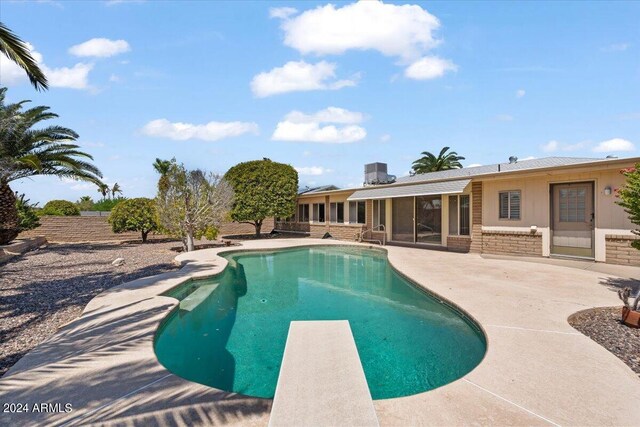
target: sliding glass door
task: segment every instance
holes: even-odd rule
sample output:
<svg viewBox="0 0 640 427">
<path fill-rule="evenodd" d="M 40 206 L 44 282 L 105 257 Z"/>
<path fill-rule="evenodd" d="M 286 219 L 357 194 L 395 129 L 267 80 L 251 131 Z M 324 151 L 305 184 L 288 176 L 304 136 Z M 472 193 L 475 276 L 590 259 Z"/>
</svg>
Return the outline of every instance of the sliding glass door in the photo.
<svg viewBox="0 0 640 427">
<path fill-rule="evenodd" d="M 392 240 L 403 242 L 414 242 L 415 233 L 414 228 L 414 197 L 406 197 L 392 199 Z"/>
<path fill-rule="evenodd" d="M 441 196 L 427 196 L 396 198 L 392 199 L 392 240 L 402 242 L 436 244 L 441 244 L 442 234 L 442 201 Z"/>
<path fill-rule="evenodd" d="M 416 198 L 416 242 L 420 243 L 441 244 L 442 215 L 441 196 L 421 196 Z"/>
</svg>

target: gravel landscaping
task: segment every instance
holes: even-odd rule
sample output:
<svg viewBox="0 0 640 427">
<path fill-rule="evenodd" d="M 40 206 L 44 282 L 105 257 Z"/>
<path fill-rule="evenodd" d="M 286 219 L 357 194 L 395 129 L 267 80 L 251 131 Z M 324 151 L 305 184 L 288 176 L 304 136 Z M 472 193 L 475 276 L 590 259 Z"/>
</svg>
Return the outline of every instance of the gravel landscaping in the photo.
<svg viewBox="0 0 640 427">
<path fill-rule="evenodd" d="M 77 318 L 90 300 L 105 289 L 142 277 L 163 273 L 177 268 L 173 261 L 177 253 L 172 249 L 180 246 L 180 242 L 154 242 L 146 244 L 135 243 L 53 244 L 13 259 L 5 264 L 0 264 L 0 358 L 0 375 L 2 375 L 28 351 L 56 332 L 58 328 Z M 115 267 L 111 262 L 120 257 L 125 259 L 125 264 Z"/>
<path fill-rule="evenodd" d="M 629 366 L 632 370 L 640 375 L 640 329 L 628 327 L 621 323 L 621 306 L 617 307 L 609 307 L 590 309 L 578 312 L 569 317 L 568 321 L 572 326 L 604 347 L 619 358 Z"/>
</svg>

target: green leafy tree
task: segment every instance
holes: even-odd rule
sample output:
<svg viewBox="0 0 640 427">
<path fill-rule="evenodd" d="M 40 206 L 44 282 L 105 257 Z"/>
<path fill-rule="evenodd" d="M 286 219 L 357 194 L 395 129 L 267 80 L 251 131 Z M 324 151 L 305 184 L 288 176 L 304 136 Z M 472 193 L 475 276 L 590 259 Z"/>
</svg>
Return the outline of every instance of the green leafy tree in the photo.
<svg viewBox="0 0 640 427">
<path fill-rule="evenodd" d="M 454 151 L 447 153 L 451 147 L 443 147 L 438 156 L 436 156 L 430 152 L 426 151 L 422 152 L 422 157 L 413 162 L 412 167 L 413 171 L 418 174 L 452 169 L 461 168 L 463 167 L 460 161 L 465 159 L 465 157 L 460 156 Z"/>
<path fill-rule="evenodd" d="M 112 227 L 113 233 L 120 233 L 128 231 L 137 231 L 141 232 L 142 243 L 146 243 L 149 232 L 158 230 L 158 214 L 154 200 L 147 198 L 135 198 L 123 201 L 115 206 L 111 212 L 108 220 Z"/>
<path fill-rule="evenodd" d="M 640 225 L 640 163 L 634 167 L 621 170 L 621 172 L 626 178 L 626 182 L 621 188 L 617 190 L 617 196 L 619 199 L 616 203 L 623 207 L 625 211 L 629 216 L 630 221 L 636 225 Z M 640 249 L 640 240 L 634 240 L 631 244 L 635 249 Z M 640 230 L 636 229 L 631 231 L 636 235 L 640 235 Z"/>
<path fill-rule="evenodd" d="M 261 229 L 264 219 L 272 217 L 290 217 L 295 213 L 298 185 L 298 175 L 295 169 L 290 165 L 274 162 L 269 159 L 244 162 L 231 168 L 225 175 L 225 179 L 232 185 L 235 196 L 231 216 L 234 221 L 251 224 L 255 227 L 256 237 L 260 237 Z"/>
<path fill-rule="evenodd" d="M 93 199 L 89 196 L 82 196 L 76 203 L 76 205 L 80 211 L 92 211 L 94 208 L 94 203 Z"/>
<path fill-rule="evenodd" d="M 32 85 L 38 90 L 47 89 L 48 85 L 47 79 L 35 60 L 32 55 L 28 45 L 24 42 L 0 21 L 0 52 L 23 69 L 26 73 Z"/>
<path fill-rule="evenodd" d="M 164 233 L 182 239 L 185 251 L 191 251 L 195 249 L 195 240 L 204 237 L 211 239 L 215 238 L 218 229 L 227 216 L 233 200 L 233 192 L 230 185 L 218 175 L 200 170 L 187 170 L 182 164 L 178 164 L 173 159 L 166 175 L 166 185 L 159 191 L 156 201 L 161 229 Z"/>
<path fill-rule="evenodd" d="M 29 199 L 25 199 L 25 194 L 22 194 L 17 197 L 16 206 L 18 214 L 18 223 L 19 231 L 21 232 L 29 230 L 34 229 L 40 226 L 39 218 L 35 211 L 37 204 L 31 204 Z"/>
<path fill-rule="evenodd" d="M 46 203 L 41 211 L 39 211 L 40 216 L 80 216 L 80 211 L 77 206 L 73 203 L 69 201 L 63 200 L 53 200 Z"/>
<path fill-rule="evenodd" d="M 99 183 L 101 176 L 99 169 L 91 163 L 92 157 L 79 149 L 78 145 L 72 143 L 79 137 L 73 130 L 55 125 L 37 129 L 33 129 L 43 121 L 59 117 L 44 106 L 40 106 L 24 110 L 24 105 L 27 101 L 11 104 L 5 104 L 6 88 L 0 88 L 0 244 L 6 244 L 18 235 L 18 216 L 16 208 L 16 198 L 8 183 L 12 181 L 37 175 L 51 175 L 59 177 Z"/>
</svg>

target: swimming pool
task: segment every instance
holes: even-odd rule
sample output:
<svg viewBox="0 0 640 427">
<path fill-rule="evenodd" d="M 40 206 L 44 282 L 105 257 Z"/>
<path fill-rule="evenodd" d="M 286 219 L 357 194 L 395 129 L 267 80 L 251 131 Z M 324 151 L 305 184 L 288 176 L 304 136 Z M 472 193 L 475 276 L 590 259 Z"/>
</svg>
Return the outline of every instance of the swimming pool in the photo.
<svg viewBox="0 0 640 427">
<path fill-rule="evenodd" d="M 313 246 L 265 252 L 236 252 L 223 255 L 229 262 L 227 268 L 214 278 L 190 281 L 165 294 L 180 299 L 180 304 L 161 325 L 156 335 L 155 350 L 159 361 L 170 371 L 186 379 L 224 390 L 262 398 L 273 398 L 291 320 L 349 320 L 351 328 L 373 399 L 400 397 L 427 391 L 456 380 L 470 371 L 481 361 L 486 350 L 485 336 L 476 325 L 455 309 L 422 291 L 399 274 L 389 265 L 384 251 L 359 247 L 339 246 Z"/>
</svg>

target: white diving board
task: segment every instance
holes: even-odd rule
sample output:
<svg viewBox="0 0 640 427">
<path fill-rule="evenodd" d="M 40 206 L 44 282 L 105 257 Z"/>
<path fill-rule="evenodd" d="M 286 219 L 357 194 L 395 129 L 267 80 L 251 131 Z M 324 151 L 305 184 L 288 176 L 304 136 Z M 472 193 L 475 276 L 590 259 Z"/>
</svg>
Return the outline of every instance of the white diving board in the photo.
<svg viewBox="0 0 640 427">
<path fill-rule="evenodd" d="M 368 386 L 348 321 L 291 321 L 270 417 L 269 426 L 275 427 L 286 426 L 379 426 Z"/>
</svg>

